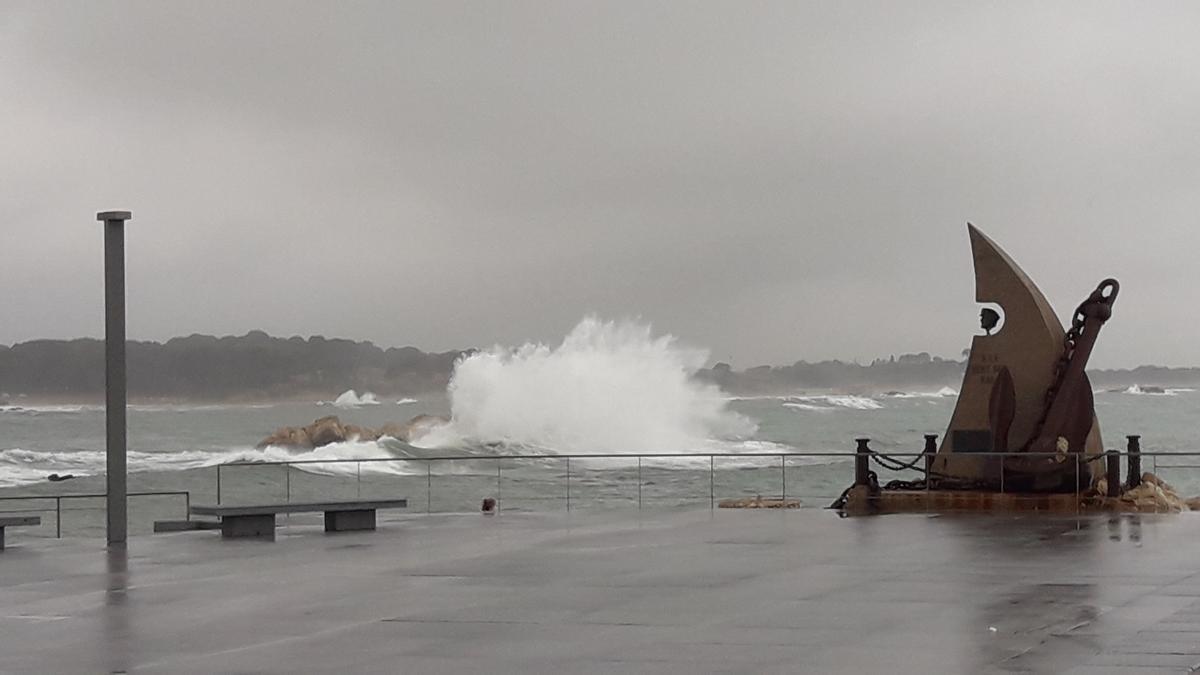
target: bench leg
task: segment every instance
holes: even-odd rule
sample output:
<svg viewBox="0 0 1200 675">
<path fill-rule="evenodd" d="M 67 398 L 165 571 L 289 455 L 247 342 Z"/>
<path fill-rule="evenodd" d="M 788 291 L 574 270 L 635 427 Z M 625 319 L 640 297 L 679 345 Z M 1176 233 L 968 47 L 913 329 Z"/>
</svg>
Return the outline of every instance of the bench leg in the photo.
<svg viewBox="0 0 1200 675">
<path fill-rule="evenodd" d="M 264 515 L 230 516 L 223 516 L 221 522 L 222 538 L 257 537 L 268 538 L 273 540 L 275 535 L 275 514 L 266 514 Z"/>
<path fill-rule="evenodd" d="M 376 530 L 376 512 L 373 508 L 366 510 L 340 511 L 325 511 L 325 532 L 372 530 Z"/>
</svg>

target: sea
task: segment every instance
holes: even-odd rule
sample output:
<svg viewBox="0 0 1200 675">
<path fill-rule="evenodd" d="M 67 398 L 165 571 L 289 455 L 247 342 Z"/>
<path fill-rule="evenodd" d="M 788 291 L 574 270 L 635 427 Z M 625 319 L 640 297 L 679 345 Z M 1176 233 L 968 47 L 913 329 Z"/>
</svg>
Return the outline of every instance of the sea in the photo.
<svg viewBox="0 0 1200 675">
<path fill-rule="evenodd" d="M 715 506 L 725 499 L 752 497 L 799 499 L 804 507 L 825 508 L 852 482 L 855 438 L 869 438 L 872 450 L 900 455 L 921 452 L 925 434 L 943 434 L 957 399 L 956 389 L 876 393 L 817 390 L 746 396 L 734 395 L 691 377 L 709 356 L 639 322 L 588 318 L 559 343 L 487 348 L 458 363 L 447 391 L 407 397 L 382 397 L 369 392 L 332 392 L 323 400 L 239 404 L 135 404 L 128 407 L 129 528 L 132 534 L 150 533 L 155 520 L 186 519 L 188 505 L 405 497 L 411 512 L 474 512 L 487 497 L 497 499 L 501 510 L 675 509 Z M 43 516 L 34 536 L 104 536 L 105 410 L 99 405 L 34 405 L 17 398 L 0 407 L 0 511 Z M 1106 448 L 1124 450 L 1127 435 L 1140 434 L 1145 466 L 1188 496 L 1200 494 L 1200 457 L 1194 420 L 1200 419 L 1200 392 L 1190 388 L 1160 389 L 1146 384 L 1096 392 L 1095 403 Z M 450 421 L 412 440 L 349 441 L 306 451 L 256 445 L 278 427 L 303 425 L 332 413 L 346 423 L 373 428 L 427 413 Z M 881 481 L 917 476 L 875 468 Z"/>
</svg>

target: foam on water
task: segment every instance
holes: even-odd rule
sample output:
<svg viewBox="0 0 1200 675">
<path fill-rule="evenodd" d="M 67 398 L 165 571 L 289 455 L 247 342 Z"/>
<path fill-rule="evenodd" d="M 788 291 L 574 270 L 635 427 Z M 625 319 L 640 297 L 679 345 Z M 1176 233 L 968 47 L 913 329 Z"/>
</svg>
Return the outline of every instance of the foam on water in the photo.
<svg viewBox="0 0 1200 675">
<path fill-rule="evenodd" d="M 365 392 L 360 396 L 353 388 L 344 392 L 332 401 L 320 401 L 316 404 L 320 406 L 331 405 L 340 409 L 354 409 L 363 406 L 381 405 L 381 403 L 373 392 Z"/>
<path fill-rule="evenodd" d="M 857 410 L 872 410 L 883 409 L 885 405 L 872 398 L 863 396 L 831 394 L 827 395 L 816 395 L 794 396 L 789 397 L 783 405 L 792 409 L 807 410 L 831 410 L 837 408 L 841 408 Z"/>
<path fill-rule="evenodd" d="M 681 347 L 672 335 L 654 336 L 649 325 L 628 321 L 614 322 L 588 317 L 578 324 L 557 347 L 533 342 L 514 349 L 498 346 L 469 356 L 457 362 L 448 390 L 451 403 L 451 422 L 414 441 L 420 447 L 458 447 L 497 443 L 553 453 L 609 453 L 700 452 L 712 442 L 732 443 L 752 436 L 756 427 L 750 420 L 727 409 L 727 403 L 717 388 L 691 377 L 708 360 L 706 351 Z"/>
<path fill-rule="evenodd" d="M 319 460 L 372 459 L 393 459 L 394 455 L 377 442 L 350 441 L 332 444 L 308 451 L 297 451 L 278 447 L 254 448 L 237 448 L 217 451 L 127 452 L 129 472 L 176 471 L 209 467 L 230 462 L 287 462 Z M 15 448 L 0 451 L 0 487 L 43 482 L 50 473 L 69 474 L 77 476 L 98 475 L 105 471 L 106 453 L 101 450 L 38 451 Z M 329 464 L 318 463 L 298 465 L 299 469 L 319 473 L 354 475 L 359 472 L 406 475 L 414 471 L 398 458 L 396 462 L 367 462 L 357 466 L 353 463 Z"/>
</svg>

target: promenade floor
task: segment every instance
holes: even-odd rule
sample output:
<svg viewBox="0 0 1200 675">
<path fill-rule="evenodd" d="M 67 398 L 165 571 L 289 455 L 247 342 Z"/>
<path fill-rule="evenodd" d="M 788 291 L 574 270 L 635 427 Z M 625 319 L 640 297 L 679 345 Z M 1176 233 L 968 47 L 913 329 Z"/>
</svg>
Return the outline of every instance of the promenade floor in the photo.
<svg viewBox="0 0 1200 675">
<path fill-rule="evenodd" d="M 751 511 L 385 516 L 376 532 L 325 535 L 315 520 L 291 517 L 275 542 L 222 540 L 216 531 L 135 537 L 125 550 L 108 551 L 97 540 L 38 540 L 9 531 L 9 549 L 0 554 L 0 673 L 550 673 L 1132 673 L 1186 672 L 1200 663 L 1200 515 L 1085 517 L 906 515 L 843 519 L 825 510 Z"/>
</svg>

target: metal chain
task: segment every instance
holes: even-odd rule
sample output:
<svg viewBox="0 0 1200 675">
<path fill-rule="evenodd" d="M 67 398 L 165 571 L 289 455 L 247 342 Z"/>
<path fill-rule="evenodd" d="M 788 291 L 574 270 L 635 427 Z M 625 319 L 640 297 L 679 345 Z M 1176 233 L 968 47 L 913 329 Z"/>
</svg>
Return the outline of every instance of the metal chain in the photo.
<svg viewBox="0 0 1200 675">
<path fill-rule="evenodd" d="M 1064 376 L 1069 365 L 1074 356 L 1075 348 L 1078 340 L 1082 335 L 1086 318 L 1085 311 L 1086 306 L 1093 300 L 1093 293 L 1076 308 L 1072 318 L 1071 326 L 1065 334 L 1062 354 L 1056 362 L 1053 378 L 1045 396 L 1041 414 L 1034 428 L 1034 432 L 1030 438 L 1035 439 L 1039 436 L 1045 424 L 1050 407 L 1062 385 Z M 1105 287 L 1103 282 L 1098 289 Z"/>
</svg>

